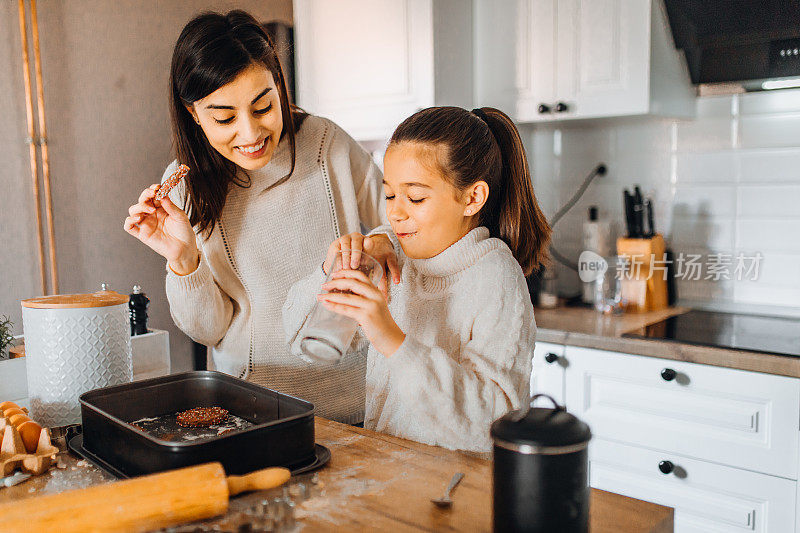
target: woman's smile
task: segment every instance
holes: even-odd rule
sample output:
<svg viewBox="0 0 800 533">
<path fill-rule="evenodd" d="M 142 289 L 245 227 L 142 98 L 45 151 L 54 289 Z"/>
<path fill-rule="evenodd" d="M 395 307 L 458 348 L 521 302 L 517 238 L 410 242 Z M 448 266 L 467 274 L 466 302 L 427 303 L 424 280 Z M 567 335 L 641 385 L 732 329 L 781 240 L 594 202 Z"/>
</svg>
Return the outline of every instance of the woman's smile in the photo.
<svg viewBox="0 0 800 533">
<path fill-rule="evenodd" d="M 241 145 L 235 147 L 238 152 L 248 158 L 257 159 L 263 156 L 266 151 L 267 145 L 267 141 L 270 139 L 267 137 L 254 144 L 246 145 Z"/>
</svg>

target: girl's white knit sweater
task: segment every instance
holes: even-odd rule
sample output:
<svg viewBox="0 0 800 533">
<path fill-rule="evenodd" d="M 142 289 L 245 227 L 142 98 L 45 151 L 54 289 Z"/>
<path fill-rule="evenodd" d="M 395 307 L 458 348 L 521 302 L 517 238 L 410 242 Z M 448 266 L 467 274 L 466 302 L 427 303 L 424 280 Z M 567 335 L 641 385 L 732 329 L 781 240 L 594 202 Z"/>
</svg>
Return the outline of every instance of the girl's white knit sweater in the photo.
<svg viewBox="0 0 800 533">
<path fill-rule="evenodd" d="M 402 274 L 402 283 L 391 286 L 389 308 L 394 319 L 407 337 L 396 353 L 387 358 L 370 346 L 367 358 L 365 427 L 425 443 L 454 449 L 491 451 L 490 423 L 508 411 L 528 403 L 532 360 L 536 329 L 531 301 L 522 270 L 505 242 L 489 236 L 488 228 L 478 227 L 436 256 L 428 259 L 406 258 L 398 245 Z M 284 328 L 294 353 L 298 354 L 302 327 L 311 310 L 326 276 L 318 266 L 312 274 L 292 286 L 283 309 Z M 381 227 L 374 232 L 386 232 L 396 241 L 389 227 Z"/>
</svg>

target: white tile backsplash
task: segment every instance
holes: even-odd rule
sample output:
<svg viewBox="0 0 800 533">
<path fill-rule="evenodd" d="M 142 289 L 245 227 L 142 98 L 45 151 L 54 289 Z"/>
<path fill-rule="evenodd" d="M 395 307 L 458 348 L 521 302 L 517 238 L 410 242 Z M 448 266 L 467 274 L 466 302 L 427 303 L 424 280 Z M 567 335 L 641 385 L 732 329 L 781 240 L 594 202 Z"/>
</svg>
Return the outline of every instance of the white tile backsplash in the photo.
<svg viewBox="0 0 800 533">
<path fill-rule="evenodd" d="M 739 130 L 740 146 L 744 148 L 758 148 L 791 147 L 800 146 L 800 112 L 787 114 L 742 116 L 740 120 Z"/>
<path fill-rule="evenodd" d="M 674 198 L 674 213 L 707 218 L 714 217 L 729 217 L 734 215 L 736 211 L 736 188 L 730 185 L 710 186 L 683 186 L 679 184 L 676 190 Z"/>
<path fill-rule="evenodd" d="M 800 301 L 800 289 L 796 289 L 774 286 L 770 287 L 766 287 L 751 283 L 743 282 L 736 285 L 734 293 L 734 300 L 739 303 L 744 304 L 754 304 L 792 307 L 797 308 Z"/>
<path fill-rule="evenodd" d="M 748 306 L 781 306 L 800 307 L 800 89 L 699 98 L 695 120 L 631 119 L 527 127 L 535 188 L 546 213 L 551 215 L 574 193 L 588 171 L 600 160 L 608 164 L 608 175 L 594 181 L 583 198 L 557 226 L 553 241 L 560 252 L 575 259 L 581 250 L 581 227 L 589 205 L 598 204 L 601 215 L 614 222 L 617 234 L 624 231 L 622 190 L 638 185 L 656 201 L 656 226 L 676 253 L 762 254 L 758 280 L 686 280 L 677 284 L 680 299 Z M 559 266 L 560 285 L 565 292 L 574 292 L 578 286 L 576 274 Z M 555 151 L 558 136 L 561 150 Z"/>
<path fill-rule="evenodd" d="M 766 213 L 773 217 L 800 217 L 800 185 L 765 185 L 750 185 L 738 187 L 738 215 L 744 217 L 759 217 Z"/>
<path fill-rule="evenodd" d="M 770 251 L 779 252 L 795 252 L 800 253 L 800 217 L 793 219 L 740 219 L 736 221 L 737 248 L 755 252 L 759 251 L 764 252 Z"/>
<path fill-rule="evenodd" d="M 800 112 L 800 89 L 778 90 L 780 91 L 749 93 L 738 96 L 739 102 L 739 111 L 740 115 L 758 114 L 775 114 L 796 112 Z"/>
<path fill-rule="evenodd" d="M 741 183 L 784 182 L 791 182 L 800 183 L 800 149 L 790 148 L 777 150 L 755 150 L 743 151 L 739 154 L 740 164 L 740 179 Z"/>
<path fill-rule="evenodd" d="M 681 152 L 690 152 L 728 149 L 735 146 L 733 121 L 729 118 L 709 118 L 695 121 L 680 121 L 677 125 L 678 134 L 677 139 L 677 150 Z"/>
<path fill-rule="evenodd" d="M 732 250 L 735 245 L 734 227 L 732 218 L 685 217 L 673 216 L 672 225 L 669 232 L 671 236 L 670 242 L 676 250 L 688 252 L 706 251 L 711 250 L 715 251 Z"/>
<path fill-rule="evenodd" d="M 718 152 L 680 153 L 676 155 L 677 161 L 677 174 L 680 184 L 693 183 L 732 183 L 736 181 L 737 171 L 737 154 L 731 150 Z"/>
</svg>

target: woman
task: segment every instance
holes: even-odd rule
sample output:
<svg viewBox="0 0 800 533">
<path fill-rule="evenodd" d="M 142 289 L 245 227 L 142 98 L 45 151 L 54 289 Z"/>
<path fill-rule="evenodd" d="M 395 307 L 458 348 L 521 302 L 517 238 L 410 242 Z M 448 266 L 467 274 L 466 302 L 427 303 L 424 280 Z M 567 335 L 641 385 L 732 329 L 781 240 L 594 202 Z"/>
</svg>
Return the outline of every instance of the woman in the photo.
<svg viewBox="0 0 800 533">
<path fill-rule="evenodd" d="M 179 162 L 191 168 L 187 178 L 161 202 L 154 199 L 158 184 L 146 189 L 130 209 L 124 228 L 167 260 L 166 291 L 174 321 L 190 338 L 212 347 L 213 365 L 219 370 L 313 402 L 319 415 L 352 424 L 363 421 L 365 353 L 351 353 L 335 367 L 312 366 L 289 354 L 281 327 L 281 308 L 290 286 L 304 273 L 323 261 L 320 251 L 337 238 L 343 247 L 362 248 L 386 264 L 396 281 L 398 276 L 391 244 L 386 234 L 363 239 L 357 233 L 384 223 L 380 172 L 370 157 L 352 138 L 330 121 L 303 113 L 290 104 L 280 64 L 268 36 L 253 17 L 240 10 L 225 14 L 205 13 L 186 24 L 175 46 L 170 73 L 170 107 L 177 158 L 163 176 L 171 175 Z"/>
</svg>

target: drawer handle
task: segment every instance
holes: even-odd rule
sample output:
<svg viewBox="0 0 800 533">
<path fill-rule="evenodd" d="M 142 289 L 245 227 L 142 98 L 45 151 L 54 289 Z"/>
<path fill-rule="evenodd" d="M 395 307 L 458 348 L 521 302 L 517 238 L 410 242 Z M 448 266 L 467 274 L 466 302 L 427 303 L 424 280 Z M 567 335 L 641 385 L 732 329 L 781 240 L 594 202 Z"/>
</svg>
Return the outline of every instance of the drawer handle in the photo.
<svg viewBox="0 0 800 533">
<path fill-rule="evenodd" d="M 564 112 L 568 110 L 568 107 L 566 103 L 562 102 L 558 102 L 555 107 L 555 111 L 559 113 Z"/>
<path fill-rule="evenodd" d="M 672 473 L 675 467 L 673 463 L 667 460 L 659 462 L 658 469 L 664 474 L 668 474 Z"/>
<path fill-rule="evenodd" d="M 541 114 L 550 113 L 551 111 L 551 107 L 543 103 L 540 103 L 538 107 L 538 113 Z"/>
<path fill-rule="evenodd" d="M 673 381 L 677 376 L 677 372 L 674 370 L 670 368 L 664 368 L 661 372 L 661 377 L 666 381 Z"/>
<path fill-rule="evenodd" d="M 545 358 L 544 358 L 546 362 L 551 364 L 555 362 L 559 359 L 559 356 L 552 352 L 546 353 Z"/>
</svg>

